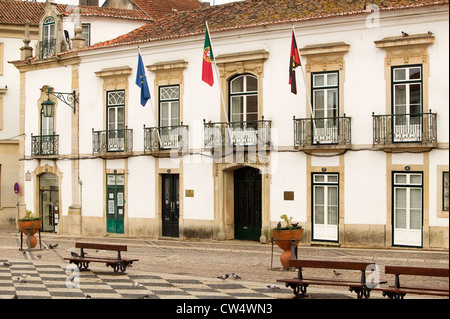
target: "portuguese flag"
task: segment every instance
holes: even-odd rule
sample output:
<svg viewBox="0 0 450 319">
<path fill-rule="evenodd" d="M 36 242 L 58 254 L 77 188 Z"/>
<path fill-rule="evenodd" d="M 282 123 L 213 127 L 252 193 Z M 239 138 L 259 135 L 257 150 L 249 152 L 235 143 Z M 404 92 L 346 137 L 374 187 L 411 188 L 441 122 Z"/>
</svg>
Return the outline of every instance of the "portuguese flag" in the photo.
<svg viewBox="0 0 450 319">
<path fill-rule="evenodd" d="M 214 60 L 212 48 L 211 46 L 208 28 L 206 28 L 205 39 L 203 53 L 202 77 L 202 80 L 206 83 L 211 86 L 214 84 L 214 78 L 212 68 L 212 61 Z"/>
<path fill-rule="evenodd" d="M 296 80 L 295 72 L 295 68 L 301 65 L 301 63 L 297 46 L 294 34 L 294 30 L 292 33 L 291 49 L 290 53 L 289 72 L 289 83 L 291 86 L 291 92 L 295 94 L 297 94 Z"/>
</svg>

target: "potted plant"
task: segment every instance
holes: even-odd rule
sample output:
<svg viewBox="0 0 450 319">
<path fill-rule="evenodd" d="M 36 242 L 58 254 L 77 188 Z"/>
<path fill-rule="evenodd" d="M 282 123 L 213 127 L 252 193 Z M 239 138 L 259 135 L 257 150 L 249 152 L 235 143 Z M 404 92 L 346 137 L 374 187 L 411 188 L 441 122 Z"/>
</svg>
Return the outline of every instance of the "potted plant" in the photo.
<svg viewBox="0 0 450 319">
<path fill-rule="evenodd" d="M 303 228 L 297 223 L 292 223 L 292 217 L 288 217 L 285 213 L 279 217 L 285 222 L 283 227 L 281 221 L 278 223 L 277 227 L 272 230 L 272 237 L 275 242 L 277 246 L 284 250 L 280 257 L 281 263 L 285 269 L 289 269 L 289 261 L 291 258 L 291 240 L 295 240 L 294 247 L 298 247 L 297 246 L 303 234 Z"/>
<path fill-rule="evenodd" d="M 37 240 L 34 234 L 40 229 L 41 225 L 41 219 L 40 217 L 32 216 L 32 212 L 30 210 L 26 210 L 26 213 L 24 217 L 18 220 L 18 224 L 20 231 L 27 236 L 27 244 L 28 242 L 28 228 L 30 231 L 30 242 L 29 244 L 30 248 L 34 248 L 37 244 Z"/>
</svg>

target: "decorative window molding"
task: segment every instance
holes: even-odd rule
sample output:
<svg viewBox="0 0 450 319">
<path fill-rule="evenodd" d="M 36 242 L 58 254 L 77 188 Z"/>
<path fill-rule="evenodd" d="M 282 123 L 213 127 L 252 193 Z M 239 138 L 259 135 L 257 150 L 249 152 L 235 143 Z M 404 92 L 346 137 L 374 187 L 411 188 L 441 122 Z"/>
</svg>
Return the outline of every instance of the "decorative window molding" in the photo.
<svg viewBox="0 0 450 319">
<path fill-rule="evenodd" d="M 337 43 L 332 43 L 313 45 L 309 45 L 304 47 L 299 50 L 301 56 L 307 58 L 307 62 L 305 68 L 307 73 L 314 72 L 337 70 L 344 71 L 344 54 L 350 51 L 350 45 L 343 42 L 335 42 Z"/>
</svg>

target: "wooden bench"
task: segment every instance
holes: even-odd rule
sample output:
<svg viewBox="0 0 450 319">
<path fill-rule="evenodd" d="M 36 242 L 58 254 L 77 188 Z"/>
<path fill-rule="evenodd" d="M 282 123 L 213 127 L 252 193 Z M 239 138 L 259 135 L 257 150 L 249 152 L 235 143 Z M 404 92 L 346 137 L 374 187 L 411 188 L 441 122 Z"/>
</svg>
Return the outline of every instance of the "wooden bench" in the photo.
<svg viewBox="0 0 450 319">
<path fill-rule="evenodd" d="M 444 296 L 449 297 L 449 289 L 433 287 L 405 286 L 400 285 L 400 275 L 424 276 L 443 277 L 449 278 L 449 268 L 437 268 L 417 267 L 395 266 L 387 266 L 385 268 L 385 274 L 395 275 L 395 286 L 380 288 L 375 289 L 382 291 L 383 296 L 387 296 L 391 299 L 403 299 L 407 293 L 414 294 L 425 295 Z"/>
<path fill-rule="evenodd" d="M 80 252 L 79 256 L 67 258 L 63 258 L 76 265 L 77 265 L 80 270 L 87 270 L 90 262 L 95 262 L 106 263 L 107 266 L 111 266 L 115 272 L 121 271 L 123 273 L 125 272 L 126 268 L 131 266 L 134 261 L 138 261 L 138 259 L 121 258 L 121 252 L 127 251 L 127 245 L 121 245 L 113 244 L 81 243 L 77 242 L 75 245 L 75 248 L 79 248 Z M 97 256 L 99 257 L 85 256 L 88 255 L 84 250 L 86 249 L 99 250 L 117 251 L 117 258 L 109 257 Z"/>
<path fill-rule="evenodd" d="M 351 292 L 356 292 L 358 299 L 365 298 L 369 298 L 372 287 L 381 283 L 371 283 L 371 285 L 366 285 L 366 272 L 373 263 L 365 262 L 330 261 L 322 260 L 307 260 L 291 259 L 289 265 L 292 267 L 298 268 L 298 274 L 297 278 L 291 279 L 286 279 L 276 280 L 279 282 L 284 282 L 287 287 L 291 287 L 295 295 L 302 294 L 306 294 L 307 287 L 313 284 L 318 285 L 341 286 L 348 286 Z M 358 280 L 352 281 L 335 278 L 304 278 L 302 270 L 304 268 L 314 268 L 348 270 L 357 270 L 361 272 L 360 279 Z"/>
</svg>

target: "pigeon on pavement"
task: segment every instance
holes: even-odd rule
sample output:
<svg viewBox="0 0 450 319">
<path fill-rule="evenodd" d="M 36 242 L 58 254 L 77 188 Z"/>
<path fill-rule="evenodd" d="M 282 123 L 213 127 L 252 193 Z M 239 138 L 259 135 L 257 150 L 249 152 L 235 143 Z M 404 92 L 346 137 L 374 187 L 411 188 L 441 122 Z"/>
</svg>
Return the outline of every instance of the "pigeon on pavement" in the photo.
<svg viewBox="0 0 450 319">
<path fill-rule="evenodd" d="M 232 273 L 232 277 L 235 279 L 240 279 L 242 278 L 238 275 L 234 273 Z"/>
<path fill-rule="evenodd" d="M 226 280 L 229 276 L 229 274 L 225 274 L 221 276 L 216 277 L 223 280 Z"/>
<path fill-rule="evenodd" d="M 277 286 L 271 285 L 267 285 L 267 287 L 271 290 L 281 289 Z"/>
</svg>

